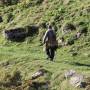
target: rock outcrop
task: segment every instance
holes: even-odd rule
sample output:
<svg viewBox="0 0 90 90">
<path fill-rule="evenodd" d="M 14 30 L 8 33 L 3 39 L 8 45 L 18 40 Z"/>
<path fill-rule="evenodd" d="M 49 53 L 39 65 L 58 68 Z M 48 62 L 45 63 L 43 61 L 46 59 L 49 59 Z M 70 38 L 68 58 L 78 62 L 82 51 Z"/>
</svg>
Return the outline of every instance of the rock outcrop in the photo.
<svg viewBox="0 0 90 90">
<path fill-rule="evenodd" d="M 74 87 L 87 88 L 85 89 L 88 90 L 90 89 L 86 89 L 89 88 L 90 88 L 89 85 L 90 87 L 90 77 L 85 76 L 81 74 L 79 74 L 74 70 L 70 70 L 66 72 L 65 71 L 64 77 L 69 80 L 69 84 L 73 86 Z"/>
<path fill-rule="evenodd" d="M 17 28 L 8 30 L 4 30 L 3 32 L 3 36 L 8 40 L 20 42 L 20 41 L 24 41 L 26 37 L 31 36 L 35 35 L 33 34 L 38 34 L 38 29 L 40 29 L 36 26 L 27 26 L 24 28 Z"/>
</svg>

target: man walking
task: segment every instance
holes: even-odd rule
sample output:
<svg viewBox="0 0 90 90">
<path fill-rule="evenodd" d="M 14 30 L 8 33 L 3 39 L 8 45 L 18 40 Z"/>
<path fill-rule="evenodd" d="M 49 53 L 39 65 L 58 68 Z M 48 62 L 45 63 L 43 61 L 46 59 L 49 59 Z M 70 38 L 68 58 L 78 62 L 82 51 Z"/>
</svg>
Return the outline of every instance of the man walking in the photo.
<svg viewBox="0 0 90 90">
<path fill-rule="evenodd" d="M 46 58 L 49 59 L 49 57 L 51 61 L 53 61 L 55 54 L 55 52 L 57 48 L 58 44 L 56 39 L 56 35 L 54 31 L 54 29 L 53 31 L 51 24 L 50 26 L 49 24 L 48 29 L 45 33 L 45 34 L 43 38 L 43 42 L 45 46 L 45 50 L 48 57 Z"/>
</svg>

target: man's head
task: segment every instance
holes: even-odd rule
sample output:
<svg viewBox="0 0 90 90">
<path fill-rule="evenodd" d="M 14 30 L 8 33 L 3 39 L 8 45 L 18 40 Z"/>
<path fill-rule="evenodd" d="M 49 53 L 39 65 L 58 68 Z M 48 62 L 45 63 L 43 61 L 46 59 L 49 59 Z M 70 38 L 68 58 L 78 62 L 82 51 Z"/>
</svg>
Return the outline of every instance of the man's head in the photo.
<svg viewBox="0 0 90 90">
<path fill-rule="evenodd" d="M 52 29 L 52 26 L 50 25 L 49 24 L 48 29 Z"/>
</svg>

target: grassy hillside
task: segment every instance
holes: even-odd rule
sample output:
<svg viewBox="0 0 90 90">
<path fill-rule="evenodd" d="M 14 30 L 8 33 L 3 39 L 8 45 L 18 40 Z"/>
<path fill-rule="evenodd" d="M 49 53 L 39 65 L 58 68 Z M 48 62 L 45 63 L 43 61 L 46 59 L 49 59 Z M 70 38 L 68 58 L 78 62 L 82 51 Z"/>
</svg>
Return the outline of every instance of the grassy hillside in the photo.
<svg viewBox="0 0 90 90">
<path fill-rule="evenodd" d="M 73 69 L 80 73 L 84 75 L 90 76 L 90 0 L 35 0 L 37 1 L 31 0 L 22 0 L 22 2 L 14 5 L 5 5 L 0 7 L 0 16 L 2 16 L 3 20 L 4 21 L 0 23 L 0 90 L 29 90 L 29 86 L 27 85 L 24 89 L 13 87 L 8 87 L 2 86 L 1 82 L 2 83 L 5 83 L 9 81 L 9 77 L 6 77 L 10 74 L 12 76 L 13 76 L 15 71 L 19 71 L 21 72 L 22 80 L 23 86 L 25 82 L 25 81 L 30 79 L 32 74 L 41 68 L 48 70 L 51 74 L 46 76 L 45 79 L 50 81 L 50 89 L 48 90 L 84 90 L 86 89 L 75 88 L 71 87 L 65 79 L 62 79 L 62 74 L 63 76 L 64 72 L 70 69 Z M 41 34 L 47 29 L 43 28 L 39 28 L 39 35 L 35 35 L 34 37 L 29 37 L 23 42 L 19 43 L 6 40 L 2 35 L 2 31 L 4 30 L 8 30 L 14 28 L 20 27 L 24 27 L 28 25 L 37 25 L 39 26 L 44 23 L 54 23 L 54 26 L 57 27 L 57 37 L 61 37 L 62 35 L 62 29 L 66 23 L 70 23 L 74 25 L 75 25 L 76 30 L 64 35 L 64 38 L 67 40 L 71 38 L 77 31 L 84 27 L 87 27 L 88 32 L 86 36 L 82 35 L 78 40 L 77 39 L 73 45 L 71 45 L 65 46 L 57 50 L 55 58 L 55 62 L 52 62 L 48 60 L 46 60 L 46 56 L 44 52 L 43 51 L 43 46 L 39 45 L 41 44 L 39 39 L 41 38 Z M 73 53 L 78 53 L 74 57 Z M 42 78 L 40 78 L 40 81 L 42 81 Z"/>
</svg>

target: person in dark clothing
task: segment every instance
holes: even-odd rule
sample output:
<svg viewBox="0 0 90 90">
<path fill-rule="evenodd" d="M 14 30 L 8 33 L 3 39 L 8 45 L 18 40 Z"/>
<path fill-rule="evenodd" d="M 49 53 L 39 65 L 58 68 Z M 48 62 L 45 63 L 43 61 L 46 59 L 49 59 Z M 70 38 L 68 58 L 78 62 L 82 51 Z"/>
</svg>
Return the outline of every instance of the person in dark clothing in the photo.
<svg viewBox="0 0 90 90">
<path fill-rule="evenodd" d="M 43 38 L 43 42 L 45 46 L 45 50 L 48 57 L 47 58 L 47 59 L 51 58 L 49 59 L 53 61 L 55 54 L 55 52 L 57 48 L 58 44 L 56 38 L 56 34 L 52 28 L 52 26 L 48 26 L 48 29 L 45 33 L 45 34 Z"/>
</svg>

